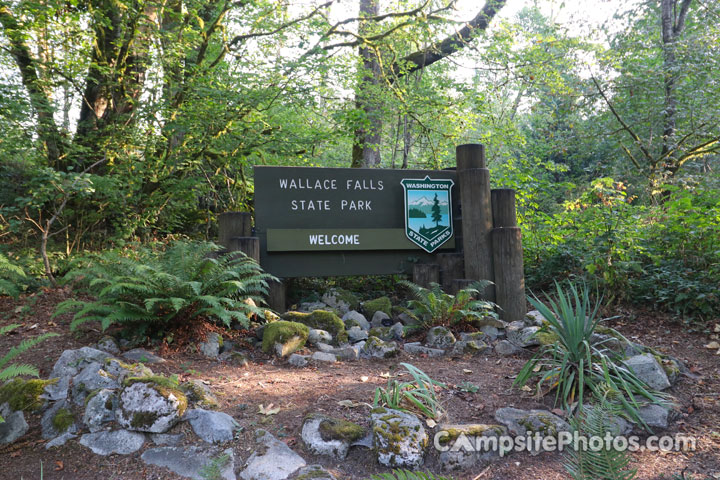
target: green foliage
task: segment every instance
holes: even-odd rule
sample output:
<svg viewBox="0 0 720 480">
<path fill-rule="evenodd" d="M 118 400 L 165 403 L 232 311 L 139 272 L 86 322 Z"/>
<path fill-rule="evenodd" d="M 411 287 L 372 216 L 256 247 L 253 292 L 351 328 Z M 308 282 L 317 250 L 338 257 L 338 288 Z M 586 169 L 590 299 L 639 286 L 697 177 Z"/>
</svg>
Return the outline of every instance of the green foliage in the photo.
<svg viewBox="0 0 720 480">
<path fill-rule="evenodd" d="M 615 450 L 612 445 L 603 444 L 602 448 L 598 449 L 569 448 L 565 456 L 565 467 L 574 480 L 630 480 L 636 477 L 636 470 L 628 468 L 631 458 L 626 450 Z M 570 420 L 571 425 L 580 437 L 590 438 L 594 437 L 605 438 L 606 432 L 612 432 L 614 427 L 612 418 L 622 413 L 622 408 L 604 396 L 590 409 L 584 409 Z"/>
<path fill-rule="evenodd" d="M 71 311 L 76 312 L 70 327 L 74 329 L 87 321 L 99 321 L 103 329 L 117 324 L 137 336 L 163 332 L 172 327 L 196 319 L 205 319 L 229 326 L 233 320 L 248 327 L 250 317 L 254 315 L 264 318 L 264 310 L 245 301 L 249 298 L 259 305 L 267 291 L 267 281 L 274 277 L 262 272 L 256 262 L 239 253 L 227 254 L 215 259 L 210 256 L 220 248 L 212 244 L 178 240 L 152 249 L 141 247 L 133 251 L 120 252 L 108 251 L 94 256 L 87 266 L 73 270 L 65 278 L 66 283 L 76 278 L 86 287 L 86 291 L 97 298 L 92 301 L 71 299 L 61 303 L 55 313 L 57 315 Z"/>
<path fill-rule="evenodd" d="M 446 326 L 453 327 L 462 324 L 472 325 L 473 320 L 480 320 L 486 317 L 498 317 L 494 310 L 496 306 L 493 302 L 476 299 L 480 294 L 492 282 L 486 281 L 474 282 L 470 287 L 460 290 L 455 296 L 443 292 L 440 285 L 433 283 L 429 289 L 407 281 L 398 282 L 409 289 L 414 298 L 408 302 L 408 308 L 420 322 L 412 328 L 428 329 L 434 326 Z"/>
<path fill-rule="evenodd" d="M 463 392 L 472 393 L 476 393 L 480 390 L 479 386 L 467 381 L 465 381 L 457 385 L 457 389 Z"/>
<path fill-rule="evenodd" d="M 10 262 L 10 260 L 0 252 L 0 296 L 5 295 L 13 297 L 17 297 L 22 290 L 22 284 L 26 278 L 25 273 L 22 268 Z"/>
<path fill-rule="evenodd" d="M 448 477 L 444 477 L 436 476 L 429 472 L 413 472 L 406 470 L 394 470 L 390 473 L 384 473 L 371 476 L 369 480 L 452 480 Z"/>
<path fill-rule="evenodd" d="M 270 353 L 276 343 L 283 343 L 294 337 L 300 338 L 297 348 L 302 348 L 307 340 L 309 332 L 308 326 L 302 323 L 280 320 L 281 321 L 270 322 L 265 328 L 263 332 L 263 337 L 262 348 L 265 353 Z"/>
<path fill-rule="evenodd" d="M 578 288 L 575 284 L 569 283 L 567 291 L 557 282 L 555 298 L 549 300 L 549 307 L 536 297 L 527 300 L 538 309 L 547 321 L 546 331 L 556 336 L 557 341 L 543 346 L 523 367 L 514 382 L 515 386 L 524 385 L 533 378 L 538 377 L 536 388 L 539 395 L 546 388 L 555 391 L 555 403 L 570 411 L 572 405 L 576 400 L 580 408 L 589 395 L 601 396 L 602 389 L 608 386 L 621 394 L 618 398 L 627 416 L 641 425 L 646 426 L 638 414 L 640 399 L 662 405 L 667 403 L 666 397 L 650 388 L 623 365 L 620 357 L 605 346 L 605 341 L 593 342 L 592 337 L 601 319 L 598 315 L 600 304 L 599 298 L 592 305 L 587 284 Z"/>
<path fill-rule="evenodd" d="M 201 468 L 199 473 L 202 479 L 207 480 L 222 480 L 222 470 L 228 463 L 230 459 L 230 455 L 224 453 L 212 458 L 208 463 Z"/>
<path fill-rule="evenodd" d="M 386 388 L 380 387 L 376 388 L 373 407 L 384 406 L 394 409 L 422 414 L 428 418 L 438 420 L 444 413 L 435 392 L 435 387 L 446 388 L 445 384 L 435 381 L 417 367 L 407 363 L 400 363 L 413 377 L 413 382 L 400 382 L 394 379 L 389 379 Z"/>
</svg>

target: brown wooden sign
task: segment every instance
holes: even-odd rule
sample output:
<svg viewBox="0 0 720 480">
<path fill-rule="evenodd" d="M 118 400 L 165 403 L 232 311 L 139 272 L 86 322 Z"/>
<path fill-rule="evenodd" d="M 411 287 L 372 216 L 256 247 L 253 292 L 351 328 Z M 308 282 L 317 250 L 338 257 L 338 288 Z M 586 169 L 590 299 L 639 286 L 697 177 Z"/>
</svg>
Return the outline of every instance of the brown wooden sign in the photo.
<svg viewBox="0 0 720 480">
<path fill-rule="evenodd" d="M 279 277 L 408 273 L 414 264 L 429 262 L 434 258 L 408 239 L 406 229 L 406 195 L 401 182 L 408 179 L 450 180 L 453 192 L 450 218 L 457 217 L 459 194 L 455 193 L 456 176 L 454 171 L 283 167 L 255 166 L 255 233 L 260 239 L 260 262 L 265 270 Z M 438 251 L 455 251 L 455 234 L 444 240 Z M 432 228 L 432 218 L 428 216 L 428 225 Z M 456 221 L 454 232 L 460 232 Z M 435 227 L 439 221 L 435 215 Z"/>
</svg>

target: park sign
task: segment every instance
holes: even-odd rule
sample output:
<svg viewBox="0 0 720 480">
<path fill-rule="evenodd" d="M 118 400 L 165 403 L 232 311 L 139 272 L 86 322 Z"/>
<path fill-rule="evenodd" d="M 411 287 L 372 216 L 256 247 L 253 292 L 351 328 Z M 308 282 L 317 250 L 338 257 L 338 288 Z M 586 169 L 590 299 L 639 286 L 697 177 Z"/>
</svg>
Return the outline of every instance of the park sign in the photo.
<svg viewBox="0 0 720 480">
<path fill-rule="evenodd" d="M 436 250 L 451 238 L 453 234 L 451 199 L 451 189 L 454 184 L 453 180 L 436 180 L 427 176 L 423 179 L 403 179 L 401 183 L 405 192 L 404 198 L 405 208 L 405 227 L 407 238 L 427 252 L 431 253 Z M 428 216 L 430 221 L 430 226 L 428 226 Z"/>
<path fill-rule="evenodd" d="M 256 166 L 254 170 L 255 190 L 255 234 L 260 240 L 260 262 L 265 270 L 279 277 L 410 273 L 414 264 L 433 262 L 430 252 L 455 250 L 455 232 L 459 229 L 452 223 L 459 205 L 453 202 L 456 177 L 454 170 L 407 170 Z"/>
</svg>

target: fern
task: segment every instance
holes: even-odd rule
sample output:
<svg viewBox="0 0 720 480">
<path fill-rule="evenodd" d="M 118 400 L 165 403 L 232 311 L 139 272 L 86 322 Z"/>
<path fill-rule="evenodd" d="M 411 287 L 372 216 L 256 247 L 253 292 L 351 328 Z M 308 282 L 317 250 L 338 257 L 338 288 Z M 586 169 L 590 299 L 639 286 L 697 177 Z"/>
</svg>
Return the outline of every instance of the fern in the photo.
<svg viewBox="0 0 720 480">
<path fill-rule="evenodd" d="M 497 306 L 492 302 L 478 299 L 480 292 L 493 283 L 488 281 L 481 281 L 475 282 L 467 288 L 461 290 L 455 295 L 446 294 L 437 283 L 432 283 L 430 288 L 425 288 L 408 281 L 400 281 L 401 284 L 408 288 L 414 298 L 408 302 L 408 307 L 412 313 L 420 322 L 416 328 L 425 329 L 435 326 L 453 326 L 464 323 L 472 324 L 474 320 L 478 320 L 488 316 L 497 317 L 493 309 Z"/>
<path fill-rule="evenodd" d="M 8 380 L 21 376 L 33 376 L 38 377 L 39 373 L 36 367 L 28 364 L 11 364 L 10 362 L 18 356 L 30 350 L 38 344 L 46 339 L 58 335 L 54 333 L 47 333 L 35 337 L 23 340 L 18 345 L 13 347 L 0 358 L 0 384 Z M 0 328 L 0 336 L 6 335 L 19 327 L 19 324 L 12 324 Z M 4 421 L 0 416 L 0 424 Z"/>
<path fill-rule="evenodd" d="M 453 480 L 447 477 L 440 477 L 428 472 L 413 472 L 406 470 L 394 470 L 390 473 L 384 473 L 371 476 L 369 480 Z"/>
<path fill-rule="evenodd" d="M 22 289 L 21 283 L 26 277 L 26 276 L 22 268 L 11 263 L 9 259 L 0 252 L 0 296 L 5 295 L 15 298 L 19 295 Z"/>
<path fill-rule="evenodd" d="M 240 253 L 231 253 L 216 259 L 208 256 L 219 248 L 215 244 L 184 241 L 175 241 L 163 247 L 152 249 L 142 247 L 121 252 L 109 251 L 84 260 L 64 278 L 64 282 L 76 281 L 80 288 L 97 297 L 92 302 L 72 299 L 59 304 L 54 316 L 74 312 L 71 328 L 75 329 L 85 322 L 98 321 L 104 330 L 113 325 L 120 325 L 137 336 L 165 331 L 176 324 L 198 318 L 203 318 L 228 326 L 235 320 L 247 327 L 251 316 L 264 317 L 264 310 L 245 301 L 249 298 L 259 305 L 268 291 L 267 282 L 274 277 L 263 272 L 257 263 Z"/>
<path fill-rule="evenodd" d="M 574 480 L 630 480 L 635 478 L 636 470 L 629 468 L 630 457 L 628 452 L 616 450 L 610 445 L 603 445 L 603 449 L 595 450 L 590 448 L 584 449 L 568 449 L 565 460 L 565 467 Z M 571 421 L 572 427 L 578 432 L 579 436 L 604 438 L 607 432 L 612 432 L 615 427 L 612 423 L 612 419 L 623 413 L 623 407 L 617 403 L 620 393 L 605 386 L 605 392 L 599 402 L 591 408 L 582 409 Z"/>
</svg>

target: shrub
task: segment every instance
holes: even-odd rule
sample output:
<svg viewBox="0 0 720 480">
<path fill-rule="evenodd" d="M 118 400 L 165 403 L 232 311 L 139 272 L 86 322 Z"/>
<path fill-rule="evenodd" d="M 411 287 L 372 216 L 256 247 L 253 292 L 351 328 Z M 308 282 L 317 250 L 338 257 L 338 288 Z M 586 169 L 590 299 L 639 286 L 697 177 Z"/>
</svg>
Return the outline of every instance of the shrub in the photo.
<svg viewBox="0 0 720 480">
<path fill-rule="evenodd" d="M 438 419 L 442 416 L 443 412 L 435 393 L 435 385 L 445 389 L 445 385 L 432 379 L 426 374 L 411 364 L 400 363 L 413 377 L 414 382 L 399 382 L 393 379 L 388 380 L 386 388 L 379 387 L 376 389 L 373 407 L 387 406 L 388 408 L 411 412 L 419 413 L 431 419 Z"/>
<path fill-rule="evenodd" d="M 539 311 L 547 321 L 547 331 L 558 340 L 542 347 L 522 368 L 515 381 L 515 385 L 525 385 L 531 378 L 538 377 L 537 392 L 541 393 L 547 383 L 548 391 L 556 390 L 555 403 L 560 403 L 569 411 L 571 406 L 577 399 L 580 410 L 588 392 L 599 397 L 601 392 L 600 387 L 606 385 L 622 394 L 618 396 L 626 415 L 643 426 L 647 427 L 638 414 L 638 402 L 639 397 L 656 404 L 667 403 L 664 395 L 651 389 L 622 364 L 620 356 L 606 348 L 603 341 L 594 343 L 592 338 L 600 319 L 598 315 L 600 298 L 591 306 L 587 284 L 579 288 L 569 282 L 568 293 L 556 282 L 556 299 L 550 299 L 550 308 L 535 297 L 528 300 Z M 614 335 L 622 337 L 618 332 L 612 331 Z"/>
<path fill-rule="evenodd" d="M 161 248 L 151 249 L 142 247 L 130 252 L 107 252 L 94 256 L 91 264 L 70 272 L 64 280 L 80 279 L 88 292 L 96 297 L 95 301 L 68 300 L 61 303 L 55 313 L 57 315 L 71 311 L 76 312 L 70 327 L 74 329 L 87 321 L 99 321 L 103 329 L 118 324 L 138 336 L 165 331 L 170 327 L 199 318 L 211 320 L 229 326 L 234 319 L 247 328 L 251 316 L 265 317 L 264 310 L 256 307 L 267 293 L 267 281 L 274 277 L 263 272 L 256 262 L 239 253 L 226 254 L 216 259 L 209 256 L 220 248 L 213 244 L 184 241 L 175 241 Z"/>
<path fill-rule="evenodd" d="M 408 281 L 401 281 L 400 284 L 406 286 L 415 298 L 408 302 L 408 307 L 412 314 L 418 319 L 419 323 L 415 328 L 428 329 L 434 326 L 456 326 L 463 323 L 472 324 L 474 320 L 481 320 L 485 317 L 498 317 L 494 310 L 496 306 L 493 302 L 476 299 L 481 291 L 492 283 L 488 281 L 481 281 L 473 283 L 470 287 L 461 290 L 455 295 L 446 294 L 437 283 L 432 283 L 430 288 L 425 288 Z"/>
<path fill-rule="evenodd" d="M 23 340 L 16 346 L 11 348 L 0 360 L 0 383 L 4 383 L 8 380 L 14 379 L 15 380 L 4 385 L 0 395 L 3 399 L 0 403 L 9 402 L 13 408 L 22 409 L 25 403 L 24 399 L 32 394 L 37 383 L 23 382 L 16 378 L 24 375 L 38 377 L 39 373 L 37 368 L 28 364 L 11 364 L 10 362 L 18 356 L 30 350 L 38 344 L 46 339 L 58 335 L 54 333 L 47 333 L 35 337 Z M 18 328 L 21 325 L 13 324 L 4 327 L 0 327 L 0 336 L 3 336 Z M 17 399 L 23 399 L 21 404 L 15 404 Z M 45 385 L 43 383 L 39 388 L 40 394 Z M 0 417 L 0 423 L 4 420 Z"/>
<path fill-rule="evenodd" d="M 22 268 L 13 264 L 6 256 L 0 253 L 0 296 L 7 295 L 16 298 L 20 293 L 22 289 L 21 284 L 26 278 L 25 274 Z"/>
</svg>

